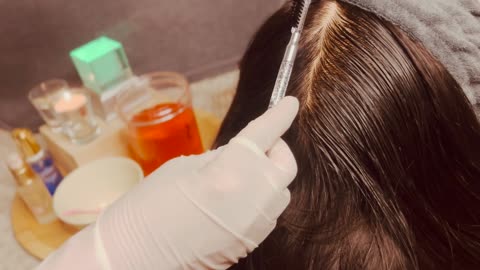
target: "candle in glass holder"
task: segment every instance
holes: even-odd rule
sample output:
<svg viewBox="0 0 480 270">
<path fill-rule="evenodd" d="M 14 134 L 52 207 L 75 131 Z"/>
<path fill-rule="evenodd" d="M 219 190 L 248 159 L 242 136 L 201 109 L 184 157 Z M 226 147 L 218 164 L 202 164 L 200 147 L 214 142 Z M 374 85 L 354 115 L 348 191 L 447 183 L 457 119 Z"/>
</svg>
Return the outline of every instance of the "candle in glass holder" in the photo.
<svg viewBox="0 0 480 270">
<path fill-rule="evenodd" d="M 94 113 L 90 97 L 87 92 L 80 89 L 71 89 L 73 90 L 64 91 L 56 101 L 55 100 L 54 107 L 55 113 L 59 114 L 62 121 L 62 129 L 65 134 L 69 138 L 76 143 L 83 143 L 88 142 L 95 138 L 97 134 L 98 128 L 97 120 Z"/>
<path fill-rule="evenodd" d="M 68 84 L 65 80 L 57 79 L 52 79 L 47 81 L 42 82 L 31 89 L 28 95 L 29 100 L 37 110 L 40 115 L 48 126 L 55 132 L 59 132 L 62 130 L 61 125 L 61 120 L 58 115 L 54 110 L 53 105 L 55 100 L 60 96 L 62 92 L 68 89 Z"/>
</svg>

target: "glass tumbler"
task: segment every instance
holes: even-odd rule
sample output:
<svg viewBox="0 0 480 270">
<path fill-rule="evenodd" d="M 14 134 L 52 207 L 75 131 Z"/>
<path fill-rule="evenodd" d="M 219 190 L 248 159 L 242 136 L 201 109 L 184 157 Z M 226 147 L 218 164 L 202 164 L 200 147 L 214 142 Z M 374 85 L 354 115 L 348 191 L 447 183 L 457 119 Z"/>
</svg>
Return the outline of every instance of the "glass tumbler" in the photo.
<svg viewBox="0 0 480 270">
<path fill-rule="evenodd" d="M 54 100 L 56 100 L 61 92 L 68 89 L 68 84 L 65 80 L 57 79 L 53 79 L 51 80 L 45 81 L 37 85 L 29 91 L 28 97 L 30 101 L 40 114 L 42 118 L 51 129 L 56 132 L 60 132 L 62 130 L 61 123 L 61 119 L 59 115 L 55 113 L 53 106 Z"/>
<path fill-rule="evenodd" d="M 183 155 L 199 154 L 203 152 L 203 148 L 192 106 L 189 85 L 185 77 L 179 74 L 170 72 L 154 72 L 142 76 L 140 85 L 120 94 L 117 98 L 117 107 L 118 113 L 127 126 L 127 137 L 132 156 L 143 168 L 145 175 L 149 174 L 168 160 Z"/>
<path fill-rule="evenodd" d="M 80 88 L 71 88 L 60 92 L 57 96 L 55 100 L 53 100 L 53 106 L 55 114 L 59 117 L 63 133 L 74 143 L 80 144 L 89 142 L 95 138 L 98 134 L 99 129 L 98 120 L 94 112 L 90 93 L 86 89 Z"/>
</svg>

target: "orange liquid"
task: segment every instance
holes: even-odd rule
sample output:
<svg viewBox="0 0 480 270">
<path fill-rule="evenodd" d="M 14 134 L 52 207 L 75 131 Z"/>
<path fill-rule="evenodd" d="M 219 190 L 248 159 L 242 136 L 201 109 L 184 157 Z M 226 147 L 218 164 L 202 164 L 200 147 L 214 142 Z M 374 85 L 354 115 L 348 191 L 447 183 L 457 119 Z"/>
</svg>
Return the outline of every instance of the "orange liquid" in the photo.
<svg viewBox="0 0 480 270">
<path fill-rule="evenodd" d="M 192 109 L 176 103 L 164 103 L 145 110 L 133 116 L 130 121 L 129 134 L 129 143 L 133 157 L 141 166 L 145 174 L 148 175 L 168 160 L 183 155 L 199 154 L 203 152 L 203 148 L 194 114 Z M 135 125 L 147 121 L 153 121 L 165 116 L 165 114 L 174 118 L 147 125 Z"/>
</svg>

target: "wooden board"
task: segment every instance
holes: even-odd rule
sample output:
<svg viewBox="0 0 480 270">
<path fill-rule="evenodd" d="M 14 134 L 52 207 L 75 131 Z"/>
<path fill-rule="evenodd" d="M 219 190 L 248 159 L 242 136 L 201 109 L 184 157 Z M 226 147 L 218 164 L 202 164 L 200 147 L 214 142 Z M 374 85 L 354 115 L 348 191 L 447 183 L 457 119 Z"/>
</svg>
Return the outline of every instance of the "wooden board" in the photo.
<svg viewBox="0 0 480 270">
<path fill-rule="evenodd" d="M 11 216 L 12 225 L 16 240 L 29 253 L 35 257 L 41 259 L 45 258 L 59 247 L 68 239 L 78 231 L 78 230 L 65 224 L 58 220 L 52 223 L 44 225 L 38 224 L 33 216 L 20 198 L 16 196 L 13 201 L 12 205 Z M 207 112 L 199 111 L 195 111 L 196 116 L 199 127 L 203 145 L 205 149 L 209 149 L 212 145 L 219 129 L 221 121 L 213 115 Z"/>
<path fill-rule="evenodd" d="M 76 233 L 76 229 L 71 228 L 64 224 L 58 220 L 52 223 L 43 225 L 37 223 L 34 217 L 23 202 L 18 195 L 13 199 L 11 215 L 13 231 L 16 239 L 25 250 L 36 258 L 43 259 L 47 257 L 51 252 L 57 249 L 60 245 L 74 234 Z"/>
<path fill-rule="evenodd" d="M 217 117 L 210 113 L 202 110 L 195 110 L 194 112 L 196 117 L 202 143 L 205 149 L 210 149 L 212 146 L 215 140 L 221 124 L 221 120 Z"/>
</svg>

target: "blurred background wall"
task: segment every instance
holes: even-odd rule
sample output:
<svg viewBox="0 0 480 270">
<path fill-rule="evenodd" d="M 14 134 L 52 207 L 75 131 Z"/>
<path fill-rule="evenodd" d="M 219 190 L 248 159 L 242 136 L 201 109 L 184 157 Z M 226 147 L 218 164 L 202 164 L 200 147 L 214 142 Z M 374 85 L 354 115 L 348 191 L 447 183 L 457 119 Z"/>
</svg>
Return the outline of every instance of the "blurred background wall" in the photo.
<svg viewBox="0 0 480 270">
<path fill-rule="evenodd" d="M 0 0 L 0 128 L 23 127 L 37 128 L 42 122 L 29 102 L 26 95 L 31 88 L 42 81 L 53 78 L 63 78 L 74 84 L 80 82 L 68 55 L 69 51 L 85 43 L 102 35 L 106 35 L 123 43 L 133 71 L 138 74 L 156 70 L 167 70 L 180 72 L 186 74 L 190 80 L 196 80 L 217 74 L 235 67 L 256 30 L 267 17 L 280 7 L 285 0 L 69 0 Z"/>
</svg>

